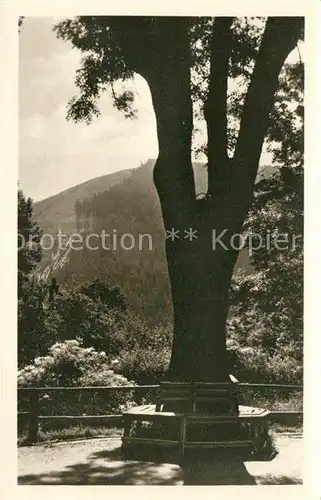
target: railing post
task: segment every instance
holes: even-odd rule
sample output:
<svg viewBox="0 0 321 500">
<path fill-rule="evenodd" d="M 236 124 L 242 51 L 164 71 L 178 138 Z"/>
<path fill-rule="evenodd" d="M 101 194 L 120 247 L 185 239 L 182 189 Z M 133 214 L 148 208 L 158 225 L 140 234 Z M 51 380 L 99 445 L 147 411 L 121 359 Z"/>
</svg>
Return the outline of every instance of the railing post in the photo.
<svg viewBox="0 0 321 500">
<path fill-rule="evenodd" d="M 135 400 L 137 404 L 137 405 L 141 405 L 143 401 L 144 395 L 144 393 L 142 391 L 138 390 L 137 392 L 136 390 Z"/>
<path fill-rule="evenodd" d="M 33 443 L 37 441 L 39 425 L 39 395 L 38 390 L 33 390 L 31 391 L 30 400 L 30 413 L 29 424 L 28 441 Z"/>
</svg>

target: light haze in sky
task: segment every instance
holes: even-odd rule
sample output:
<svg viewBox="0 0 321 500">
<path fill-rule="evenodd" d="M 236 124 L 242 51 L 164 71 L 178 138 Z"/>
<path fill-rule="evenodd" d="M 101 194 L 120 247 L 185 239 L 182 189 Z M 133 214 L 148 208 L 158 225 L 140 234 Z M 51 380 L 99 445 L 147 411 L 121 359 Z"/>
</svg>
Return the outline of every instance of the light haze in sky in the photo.
<svg viewBox="0 0 321 500">
<path fill-rule="evenodd" d="M 81 55 L 71 44 L 58 39 L 52 29 L 57 19 L 51 18 L 25 18 L 19 37 L 20 50 L 19 57 L 19 186 L 36 201 L 57 193 L 67 188 L 92 178 L 124 169 L 138 167 L 142 161 L 157 157 L 158 151 L 156 132 L 156 124 L 151 102 L 150 92 L 145 81 L 138 76 L 135 82 L 136 106 L 139 111 L 137 120 L 126 119 L 119 111 L 112 106 L 112 100 L 107 91 L 100 100 L 101 116 L 95 119 L 90 126 L 83 123 L 77 124 L 66 120 L 66 110 L 68 102 L 76 92 L 74 81 Z"/>
</svg>

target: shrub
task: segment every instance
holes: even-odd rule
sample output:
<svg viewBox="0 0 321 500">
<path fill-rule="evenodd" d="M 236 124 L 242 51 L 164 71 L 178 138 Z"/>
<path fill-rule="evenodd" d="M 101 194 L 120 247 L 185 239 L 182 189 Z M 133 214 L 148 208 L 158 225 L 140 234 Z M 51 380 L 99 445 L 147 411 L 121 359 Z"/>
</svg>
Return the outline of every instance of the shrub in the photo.
<svg viewBox="0 0 321 500">
<path fill-rule="evenodd" d="M 77 340 L 85 347 L 93 347 L 98 350 L 102 350 L 106 352 L 109 361 L 116 357 L 124 350 L 130 351 L 138 347 L 149 347 L 156 350 L 171 346 L 171 330 L 165 327 L 150 327 L 146 321 L 133 312 L 117 307 L 111 307 L 107 304 L 98 297 L 87 295 L 97 293 L 96 282 L 86 288 L 82 287 L 82 291 L 65 289 L 56 295 L 51 307 L 46 310 L 46 327 L 50 332 L 50 336 L 60 342 L 71 339 Z M 115 287 L 116 298 L 120 301 L 118 296 L 119 292 Z M 108 289 L 111 295 L 114 289 Z"/>
<path fill-rule="evenodd" d="M 159 349 L 145 348 L 138 347 L 130 351 L 124 351 L 120 354 L 116 370 L 118 373 L 122 373 L 126 377 L 132 379 L 140 385 L 158 384 L 163 376 L 168 366 L 170 357 L 170 350 L 165 347 Z"/>
<path fill-rule="evenodd" d="M 118 309 L 122 311 L 126 310 L 126 301 L 124 296 L 121 291 L 119 286 L 115 286 L 111 287 L 103 280 L 97 278 L 93 280 L 80 286 L 78 289 L 79 292 L 91 298 L 95 301 L 100 301 L 106 306 L 111 309 Z"/>
<path fill-rule="evenodd" d="M 111 355 L 116 355 L 118 351 L 123 345 L 123 338 L 116 333 L 124 331 L 124 322 L 125 316 L 119 309 L 111 308 L 98 299 L 96 300 L 78 291 L 64 289 L 60 294 L 56 296 L 50 307 L 46 311 L 47 319 L 47 323 L 51 330 L 54 338 L 61 342 L 70 339 L 76 339 L 85 347 L 93 347 L 98 350 L 104 350 Z"/>
<path fill-rule="evenodd" d="M 262 348 L 255 347 L 243 347 L 234 340 L 229 340 L 227 343 L 230 362 L 231 370 L 241 382 L 266 383 L 284 383 L 293 384 L 302 382 L 303 372 L 302 363 L 292 356 L 284 349 L 272 354 Z"/>
<path fill-rule="evenodd" d="M 18 372 L 18 387 L 37 386 L 114 386 L 121 387 L 135 384 L 122 375 L 115 373 L 108 362 L 105 352 L 98 352 L 93 348 L 83 348 L 76 339 L 54 344 L 49 350 L 49 355 L 35 359 L 32 365 L 27 366 Z M 120 412 L 134 403 L 134 396 L 132 391 L 126 392 L 119 392 L 115 391 L 109 392 L 87 392 L 81 393 L 77 391 L 51 392 L 42 402 L 42 408 L 52 415 L 52 410 L 57 414 L 68 414 L 67 411 L 75 412 L 75 409 L 82 414 L 104 414 L 108 411 Z"/>
<path fill-rule="evenodd" d="M 45 290 L 43 286 L 34 284 L 26 281 L 23 288 L 23 293 L 18 301 L 18 366 L 20 367 L 29 363 L 37 356 L 45 354 L 52 341 L 51 332 L 46 327 L 46 318 L 42 303 Z"/>
</svg>

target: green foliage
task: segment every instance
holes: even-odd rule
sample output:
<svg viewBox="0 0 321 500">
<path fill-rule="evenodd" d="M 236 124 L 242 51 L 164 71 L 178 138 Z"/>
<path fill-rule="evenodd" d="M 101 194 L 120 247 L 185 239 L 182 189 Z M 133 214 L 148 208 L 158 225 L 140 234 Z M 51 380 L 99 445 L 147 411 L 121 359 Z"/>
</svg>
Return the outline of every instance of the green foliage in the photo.
<svg viewBox="0 0 321 500">
<path fill-rule="evenodd" d="M 159 202 L 156 191 L 153 185 L 152 172 L 155 161 L 151 160 L 137 169 L 122 182 L 114 185 L 109 189 L 86 198 L 77 204 L 77 227 L 86 234 L 92 232 L 99 234 L 104 230 L 112 236 L 106 241 L 107 250 L 102 247 L 102 242 L 97 242 L 98 250 L 92 251 L 85 248 L 80 251 L 70 251 L 68 265 L 56 271 L 55 275 L 59 281 L 70 285 L 73 280 L 77 283 L 92 280 L 97 276 L 113 284 L 118 284 L 126 297 L 129 307 L 154 324 L 168 323 L 171 319 L 171 300 L 164 241 L 164 231 Z M 136 241 L 132 250 L 126 251 L 119 243 L 119 238 L 126 233 L 130 233 Z M 112 229 L 117 231 L 117 243 L 114 250 Z M 146 234 L 151 236 L 151 247 L 147 237 L 143 237 L 140 245 L 140 237 Z M 203 170 L 202 166 L 198 165 L 197 171 Z"/>
<path fill-rule="evenodd" d="M 273 108 L 270 114 L 268 128 L 265 140 L 267 150 L 273 154 L 273 159 L 275 163 L 293 168 L 298 162 L 302 167 L 303 145 L 303 118 L 304 110 L 303 105 L 304 95 L 303 91 L 304 81 L 304 65 L 301 60 L 291 64 L 287 63 L 283 66 L 279 78 L 279 87 L 274 98 Z M 242 59 L 242 54 L 239 54 L 241 64 L 235 66 L 238 71 L 233 70 L 237 85 L 232 85 L 228 97 L 228 112 L 229 146 L 231 153 L 236 142 L 245 98 L 254 64 L 254 59 L 250 59 L 250 64 Z M 248 41 L 248 47 L 255 42 L 257 51 L 263 28 L 256 28 L 257 32 L 254 38 L 251 37 L 252 42 Z M 298 53 L 301 42 L 299 40 Z M 246 55 L 246 48 L 242 52 Z"/>
<path fill-rule="evenodd" d="M 48 351 L 48 355 L 35 358 L 34 363 L 25 367 L 18 372 L 18 383 L 20 387 L 31 386 L 66 386 L 89 385 L 93 386 L 98 385 L 115 385 L 120 386 L 127 385 L 128 381 L 119 374 L 115 374 L 108 362 L 108 358 L 105 352 L 98 352 L 93 347 L 85 348 L 76 340 L 67 340 L 67 341 L 53 344 Z"/>
<path fill-rule="evenodd" d="M 272 352 L 270 352 L 262 346 L 251 345 L 251 338 L 245 345 L 234 340 L 228 340 L 228 352 L 232 371 L 239 380 L 251 383 L 276 383 L 274 384 L 286 383 L 291 384 L 302 383 L 303 371 L 302 361 L 301 363 L 293 355 L 290 348 L 286 346 Z"/>
<path fill-rule="evenodd" d="M 119 361 L 115 369 L 118 372 L 136 381 L 140 385 L 159 384 L 165 373 L 168 367 L 170 358 L 170 349 L 165 347 L 156 349 L 137 347 L 129 351 L 125 350 L 120 353 L 119 357 Z"/>
<path fill-rule="evenodd" d="M 169 26 L 173 19 L 154 17 L 126 17 L 118 18 L 107 16 L 78 16 L 72 19 L 67 19 L 57 24 L 54 29 L 59 38 L 68 41 L 85 55 L 76 76 L 76 84 L 79 90 L 79 97 L 75 97 L 69 102 L 68 117 L 76 121 L 83 120 L 90 123 L 94 116 L 99 116 L 98 97 L 108 88 L 112 95 L 115 107 L 131 118 L 137 115 L 133 108 L 134 96 L 132 92 L 126 89 L 117 94 L 113 86 L 118 82 L 125 83 L 133 78 L 132 60 L 136 62 L 135 66 L 139 68 L 147 51 L 151 55 L 155 49 L 154 45 L 157 35 L 166 29 L 165 24 Z M 208 85 L 211 35 L 214 17 L 191 17 L 180 20 L 186 23 L 190 35 L 192 82 L 192 98 L 197 105 L 195 111 L 197 116 L 202 115 L 202 107 L 207 97 Z M 233 47 L 229 73 L 232 79 L 242 77 L 247 84 L 251 76 L 265 24 L 266 18 L 243 17 L 235 18 L 232 26 L 233 40 Z M 130 45 L 130 61 L 126 49 Z"/>
<path fill-rule="evenodd" d="M 268 380 L 274 378 L 275 382 L 288 381 L 294 382 L 302 380 L 303 342 L 303 191 L 297 185 L 303 183 L 303 176 L 300 172 L 294 175 L 297 181 L 291 185 L 275 178 L 261 182 L 262 189 L 258 193 L 252 210 L 245 225 L 247 231 L 260 235 L 262 246 L 253 252 L 251 258 L 253 272 L 249 274 L 237 272 L 232 280 L 230 300 L 231 304 L 228 325 L 229 338 L 238 343 L 241 349 L 252 348 L 248 359 L 244 358 L 247 363 L 257 364 Z M 277 241 L 281 242 L 283 237 L 285 244 L 277 245 Z M 258 360 L 257 356 L 261 356 L 263 364 Z"/>
<path fill-rule="evenodd" d="M 109 288 L 107 284 L 99 279 L 83 284 L 76 288 L 60 287 L 59 292 L 54 297 L 52 301 L 48 301 L 48 290 L 43 286 L 31 289 L 25 301 L 20 303 L 19 316 L 19 354 L 20 358 L 19 367 L 29 363 L 35 358 L 51 352 L 52 343 L 61 343 L 72 341 L 81 345 L 83 349 L 88 348 L 104 352 L 109 364 L 116 359 L 115 370 L 138 382 L 145 381 L 154 381 L 162 375 L 169 355 L 171 343 L 171 329 L 164 326 L 151 326 L 134 312 L 125 309 L 125 300 L 118 287 Z M 66 370 L 63 371 L 64 380 L 74 380 L 78 375 L 74 364 L 69 378 L 66 378 Z M 89 374 L 92 379 L 101 380 L 102 375 L 93 370 Z M 52 362 L 51 358 L 46 359 L 46 363 Z M 54 383 L 54 380 L 42 381 Z"/>
<path fill-rule="evenodd" d="M 228 335 L 231 341 L 236 343 L 238 356 L 247 371 L 246 377 L 259 377 L 276 382 L 295 382 L 302 381 L 303 341 L 303 133 L 303 103 L 304 67 L 300 61 L 294 64 L 285 64 L 280 77 L 280 83 L 271 117 L 267 138 L 275 163 L 279 167 L 272 176 L 261 178 L 255 187 L 253 206 L 244 225 L 245 233 L 261 236 L 261 246 L 252 253 L 250 261 L 254 271 L 250 274 L 240 272 L 236 273 L 232 281 L 230 301 L 231 305 L 228 324 Z M 258 238 L 253 238 L 254 246 L 259 243 Z M 236 106 L 233 111 L 236 117 L 238 111 Z"/>
<path fill-rule="evenodd" d="M 43 306 L 44 297 L 46 296 L 46 290 L 44 286 L 35 284 L 31 282 L 25 281 L 23 289 L 24 293 L 18 298 L 18 365 L 21 366 L 31 362 L 37 356 L 45 354 L 52 343 L 54 338 L 52 336 L 50 330 L 46 328 L 46 315 Z"/>
<path fill-rule="evenodd" d="M 42 251 L 40 243 L 42 232 L 37 224 L 33 219 L 33 207 L 31 198 L 26 199 L 21 190 L 18 190 L 18 237 L 17 241 L 18 249 L 18 296 L 20 297 L 23 293 L 30 275 L 40 261 L 42 256 Z"/>
<path fill-rule="evenodd" d="M 118 289 L 110 289 L 110 294 L 107 293 L 108 287 L 104 287 L 103 301 L 94 294 L 102 291 L 100 282 L 96 281 L 81 286 L 75 289 L 66 288 L 62 289 L 60 293 L 56 295 L 48 308 L 46 312 L 46 319 L 48 327 L 51 331 L 52 336 L 58 341 L 62 341 L 70 339 L 75 339 L 82 343 L 83 347 L 92 347 L 105 350 L 109 357 L 116 355 L 125 342 L 124 334 L 125 328 L 126 315 L 123 310 L 124 304 L 124 300 Z M 90 293 L 92 297 L 88 296 Z"/>
<path fill-rule="evenodd" d="M 124 340 L 123 347 L 117 355 L 117 362 L 114 367 L 115 371 L 122 374 L 128 378 L 132 379 L 139 384 L 156 384 L 160 382 L 168 366 L 170 357 L 172 336 L 172 329 L 170 325 L 166 326 L 151 326 L 136 314 L 128 313 L 124 325 L 122 336 Z"/>
<path fill-rule="evenodd" d="M 26 283 L 24 289 L 26 293 L 19 299 L 18 308 L 18 350 L 19 366 L 30 362 L 37 356 L 44 355 L 52 343 L 73 339 L 78 340 L 85 347 L 93 347 L 100 350 L 106 350 L 110 358 L 118 353 L 120 349 L 124 347 L 125 326 L 125 300 L 118 287 L 110 287 L 99 279 L 83 284 L 76 289 L 64 287 L 60 287 L 59 292 L 53 296 L 53 300 L 49 300 L 48 287 L 44 284 Z"/>
<path fill-rule="evenodd" d="M 137 73 L 144 65 L 146 54 L 153 60 L 152 54 L 155 50 L 156 40 L 160 32 L 165 33 L 165 24 L 169 26 L 172 18 L 146 17 L 128 17 L 118 18 L 106 16 L 78 16 L 72 19 L 67 19 L 57 24 L 54 29 L 59 38 L 68 41 L 85 55 L 76 76 L 76 84 L 79 90 L 79 96 L 75 96 L 69 103 L 67 117 L 76 121 L 83 120 L 89 124 L 94 117 L 99 115 L 98 99 L 104 91 L 109 90 L 113 98 L 114 105 L 129 118 L 136 117 L 137 111 L 133 108 L 135 95 L 126 87 L 134 76 L 133 67 Z M 233 151 L 237 137 L 244 100 L 256 61 L 267 18 L 261 17 L 234 17 L 232 25 L 232 50 L 229 67 L 228 106 L 228 129 L 229 151 Z M 191 94 L 194 104 L 194 115 L 198 120 L 204 118 L 203 110 L 208 94 L 208 88 L 210 61 L 210 45 L 214 17 L 192 17 L 181 19 L 188 29 L 190 38 L 191 82 Z M 302 78 L 303 66 L 301 62 L 293 65 L 288 64 L 283 68 L 273 110 L 271 114 L 270 127 L 267 137 L 268 142 L 283 142 L 282 128 L 285 121 L 293 122 L 293 104 L 298 84 L 298 78 Z M 206 152 L 206 145 L 196 147 L 195 153 Z M 299 42 L 303 41 L 303 27 Z M 302 109 L 301 103 L 297 102 L 298 110 Z M 119 87 L 119 92 L 115 92 L 115 85 Z"/>
<path fill-rule="evenodd" d="M 84 348 L 75 339 L 60 343 L 56 343 L 49 348 L 48 355 L 36 358 L 33 364 L 26 366 L 18 372 L 18 387 L 40 386 L 114 386 L 121 387 L 135 384 L 123 376 L 114 372 L 105 352 L 99 352 L 92 348 Z M 133 395 L 132 391 L 122 392 L 113 391 L 109 393 L 93 393 L 81 394 L 77 392 L 71 393 L 51 393 L 41 400 L 42 410 L 49 413 L 54 408 L 56 413 L 67 414 L 68 411 L 82 410 L 82 414 L 90 414 L 112 412 L 119 412 L 133 403 Z"/>
<path fill-rule="evenodd" d="M 113 428 L 102 426 L 93 425 L 93 423 L 86 425 L 87 424 L 71 425 L 67 427 L 58 424 L 47 423 L 41 425 L 42 429 L 38 434 L 37 442 L 46 442 L 51 441 L 55 442 L 60 441 L 66 441 L 78 439 L 87 439 L 101 437 L 116 437 L 120 438 L 123 432 L 123 428 Z M 30 446 L 30 441 L 27 433 L 23 433 L 19 432 L 18 446 Z"/>
<path fill-rule="evenodd" d="M 86 54 L 83 58 L 81 67 L 77 70 L 76 83 L 81 96 L 72 98 L 69 104 L 68 118 L 77 121 L 84 120 L 89 124 L 93 117 L 100 114 L 97 104 L 97 100 L 100 94 L 109 87 L 112 92 L 115 106 L 131 116 L 130 111 L 130 104 L 133 99 L 133 95 L 127 92 L 116 93 L 113 86 L 116 81 L 129 79 L 133 77 L 133 73 L 127 65 L 121 52 L 117 35 L 117 30 L 113 29 L 113 18 L 102 16 L 79 16 L 73 19 L 68 19 L 58 24 L 55 28 L 58 37 L 69 41 L 82 52 Z"/>
<path fill-rule="evenodd" d="M 94 279 L 94 280 L 79 287 L 79 292 L 89 297 L 96 302 L 98 299 L 101 303 L 109 308 L 115 308 L 124 311 L 126 308 L 126 303 L 124 295 L 120 292 L 120 287 L 118 286 L 109 287 L 106 282 L 98 278 Z"/>
</svg>

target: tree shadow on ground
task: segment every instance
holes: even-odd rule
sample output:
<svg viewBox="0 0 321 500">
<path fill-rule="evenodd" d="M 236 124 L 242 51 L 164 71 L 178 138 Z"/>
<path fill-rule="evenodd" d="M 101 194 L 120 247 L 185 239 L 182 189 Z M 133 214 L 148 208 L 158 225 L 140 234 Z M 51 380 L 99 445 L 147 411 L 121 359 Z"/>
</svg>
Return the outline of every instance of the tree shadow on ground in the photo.
<svg viewBox="0 0 321 500">
<path fill-rule="evenodd" d="M 257 477 L 253 477 L 247 470 L 243 462 L 237 458 L 212 458 L 197 456 L 190 456 L 181 461 L 173 459 L 164 461 L 165 456 L 160 456 L 158 460 L 153 461 L 137 460 L 123 460 L 120 447 L 110 450 L 102 451 L 91 454 L 85 462 L 69 465 L 60 470 L 51 471 L 47 473 L 19 476 L 18 485 L 147 485 L 228 485 L 283 484 L 300 484 L 300 481 L 290 477 L 269 475 Z"/>
<path fill-rule="evenodd" d="M 249 473 L 244 463 L 237 460 L 222 460 L 214 461 L 210 462 L 193 462 L 187 463 L 182 467 L 184 483 L 186 485 L 270 485 L 279 485 L 302 484 L 300 479 L 287 476 L 281 476 L 269 474 L 260 476 L 254 476 Z"/>
</svg>

